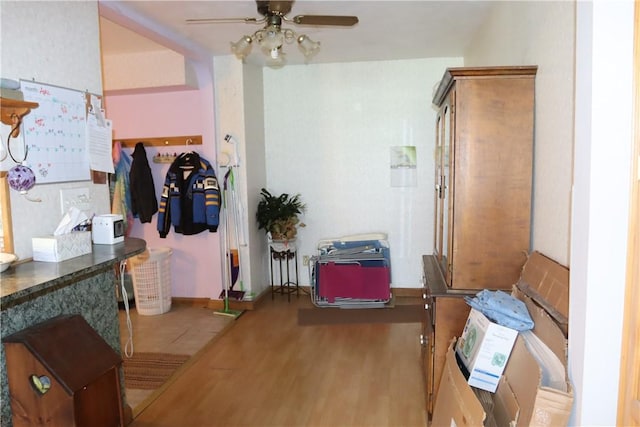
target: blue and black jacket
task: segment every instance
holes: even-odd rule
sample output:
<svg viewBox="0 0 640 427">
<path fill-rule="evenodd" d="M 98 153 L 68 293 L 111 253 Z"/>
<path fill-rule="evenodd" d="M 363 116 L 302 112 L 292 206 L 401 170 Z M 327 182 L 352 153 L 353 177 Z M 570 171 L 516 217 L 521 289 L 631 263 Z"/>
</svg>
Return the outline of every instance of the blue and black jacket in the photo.
<svg viewBox="0 0 640 427">
<path fill-rule="evenodd" d="M 160 237 L 165 239 L 172 224 L 176 233 L 187 235 L 197 234 L 206 230 L 210 232 L 216 232 L 219 224 L 220 202 L 220 189 L 214 170 L 209 162 L 194 152 L 181 153 L 171 165 L 166 175 L 159 207 L 157 227 Z"/>
</svg>

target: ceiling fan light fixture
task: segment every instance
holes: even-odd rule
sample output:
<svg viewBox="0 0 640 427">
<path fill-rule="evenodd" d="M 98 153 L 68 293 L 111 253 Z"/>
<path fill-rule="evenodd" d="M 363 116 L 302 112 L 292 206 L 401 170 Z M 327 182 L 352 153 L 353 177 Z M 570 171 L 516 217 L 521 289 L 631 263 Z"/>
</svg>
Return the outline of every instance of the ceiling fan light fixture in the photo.
<svg viewBox="0 0 640 427">
<path fill-rule="evenodd" d="M 304 55 L 306 59 L 310 59 L 312 57 L 317 54 L 320 48 L 320 42 L 316 42 L 311 39 L 305 35 L 300 35 L 297 39 L 298 45 L 300 49 Z"/>
<path fill-rule="evenodd" d="M 257 32 L 256 35 L 259 43 L 263 49 L 270 51 L 277 48 L 281 47 L 284 42 L 284 35 L 278 26 L 270 25 L 262 30 Z"/>
<path fill-rule="evenodd" d="M 359 23 L 358 16 L 330 15 L 298 15 L 291 18 L 287 17 L 295 1 L 287 0 L 256 0 L 258 13 L 264 18 L 212 18 L 186 19 L 187 24 L 226 22 L 238 22 L 262 24 L 262 28 L 256 31 L 250 36 L 243 36 L 237 43 L 231 43 L 231 50 L 239 59 L 243 60 L 249 55 L 252 45 L 257 43 L 260 49 L 266 57 L 266 65 L 275 68 L 281 68 L 285 62 L 284 53 L 282 49 L 284 43 L 292 44 L 295 40 L 305 59 L 305 63 L 319 52 L 320 42 L 314 41 L 304 34 L 298 34 L 289 28 L 282 28 L 283 22 L 298 25 L 351 27 Z"/>
<path fill-rule="evenodd" d="M 274 49 L 274 51 L 271 51 L 271 57 L 266 60 L 266 65 L 271 68 L 276 69 L 282 68 L 286 63 L 286 54 L 279 49 Z"/>
<path fill-rule="evenodd" d="M 284 37 L 284 38 L 287 43 L 291 43 L 295 39 L 296 35 L 294 31 L 290 29 L 284 29 L 282 30 Z"/>
<path fill-rule="evenodd" d="M 239 41 L 235 43 L 231 42 L 231 50 L 239 59 L 244 60 L 251 50 L 252 46 L 252 37 L 244 35 Z"/>
</svg>

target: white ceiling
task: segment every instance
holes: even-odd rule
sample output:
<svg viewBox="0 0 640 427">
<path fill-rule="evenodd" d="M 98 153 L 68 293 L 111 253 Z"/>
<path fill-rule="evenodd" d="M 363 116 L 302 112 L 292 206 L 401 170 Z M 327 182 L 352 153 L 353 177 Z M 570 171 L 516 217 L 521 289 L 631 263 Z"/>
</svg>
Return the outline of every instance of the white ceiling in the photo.
<svg viewBox="0 0 640 427">
<path fill-rule="evenodd" d="M 370 1 L 324 1 L 296 0 L 288 17 L 304 14 L 331 15 L 356 15 L 360 22 L 353 27 L 301 26 L 283 22 L 283 27 L 292 29 L 321 43 L 320 52 L 312 59 L 312 63 L 320 63 L 463 56 L 464 51 L 487 16 L 493 1 Z M 191 18 L 261 18 L 253 0 L 218 1 L 186 1 L 138 0 L 118 1 L 100 0 L 102 50 L 105 55 L 171 48 L 185 55 L 202 59 L 206 56 L 230 55 L 230 43 L 256 31 L 261 25 L 243 22 L 207 24 L 187 24 L 185 20 Z M 304 58 L 295 45 L 284 46 L 288 64 L 304 64 Z M 255 49 L 246 61 L 263 65 L 263 55 Z"/>
</svg>

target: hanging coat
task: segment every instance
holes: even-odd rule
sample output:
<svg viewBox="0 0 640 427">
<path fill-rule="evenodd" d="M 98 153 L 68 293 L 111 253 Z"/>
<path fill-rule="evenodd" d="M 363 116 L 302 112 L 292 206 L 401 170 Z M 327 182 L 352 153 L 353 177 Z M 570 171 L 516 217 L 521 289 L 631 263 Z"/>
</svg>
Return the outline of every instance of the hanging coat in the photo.
<svg viewBox="0 0 640 427">
<path fill-rule="evenodd" d="M 215 172 L 209 162 L 194 152 L 180 154 L 171 165 L 165 178 L 157 221 L 157 229 L 161 238 L 166 238 L 172 224 L 176 233 L 187 235 L 197 234 L 206 230 L 210 232 L 216 232 L 219 224 L 220 200 L 220 191 Z"/>
<path fill-rule="evenodd" d="M 142 223 L 150 223 L 153 215 L 158 211 L 158 206 L 152 173 L 147 158 L 146 152 L 143 143 L 138 142 L 135 147 L 132 155 L 133 159 L 129 176 L 131 194 L 132 210 L 133 215 L 138 217 Z"/>
<path fill-rule="evenodd" d="M 116 142 L 113 147 L 112 154 L 114 165 L 114 173 L 110 182 L 110 189 L 112 204 L 111 213 L 122 215 L 125 228 L 125 236 L 129 236 L 130 229 L 133 222 L 133 215 L 131 211 L 131 199 L 129 179 L 129 175 L 131 167 L 131 160 L 127 154 L 123 152 L 120 142 Z"/>
</svg>

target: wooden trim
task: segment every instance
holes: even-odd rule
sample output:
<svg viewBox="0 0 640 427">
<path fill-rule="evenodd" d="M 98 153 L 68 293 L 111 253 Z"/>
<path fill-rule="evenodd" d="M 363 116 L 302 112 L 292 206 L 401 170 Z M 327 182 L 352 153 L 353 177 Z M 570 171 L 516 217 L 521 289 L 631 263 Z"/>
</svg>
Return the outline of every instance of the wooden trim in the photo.
<svg viewBox="0 0 640 427">
<path fill-rule="evenodd" d="M 424 293 L 423 288 L 391 288 L 392 293 L 394 297 L 413 297 L 422 299 L 423 291 Z"/>
<path fill-rule="evenodd" d="M 219 299 L 172 297 L 172 304 L 181 305 L 187 305 L 197 307 L 206 307 L 207 309 L 218 310 L 224 309 L 224 301 Z M 233 310 L 246 310 L 250 311 L 258 308 L 265 298 L 270 298 L 271 289 L 267 288 L 251 301 L 247 301 L 229 300 L 229 308 Z M 422 300 L 423 288 L 391 288 L 394 297 L 414 297 Z M 300 292 L 297 298 L 310 298 L 309 292 L 311 292 L 311 288 L 307 286 L 300 286 Z"/>
<path fill-rule="evenodd" d="M 201 298 L 179 297 L 172 297 L 172 305 L 177 305 L 193 307 L 208 307 L 209 302 L 209 298 Z"/>
<path fill-rule="evenodd" d="M 14 251 L 13 231 L 11 209 L 10 194 L 6 171 L 0 171 L 0 200 L 2 204 L 1 208 L 2 214 L 3 242 L 3 252 L 9 253 L 13 253 Z"/>
<path fill-rule="evenodd" d="M 444 100 L 447 93 L 456 80 L 467 78 L 487 78 L 497 76 L 506 77 L 504 76 L 521 77 L 534 77 L 537 72 L 537 66 L 515 66 L 511 67 L 457 67 L 447 68 L 433 98 L 433 104 L 439 107 Z"/>
<path fill-rule="evenodd" d="M 634 98 L 633 109 L 633 152 L 631 176 L 632 181 L 631 188 L 627 257 L 625 302 L 622 337 L 622 347 L 620 369 L 620 378 L 617 420 L 617 425 L 634 426 L 640 426 L 640 338 L 637 331 L 640 331 L 640 315 L 638 309 L 640 305 L 640 118 L 640 4 L 636 0 L 634 18 L 634 68 L 633 94 Z"/>
<path fill-rule="evenodd" d="M 199 298 L 172 297 L 172 304 L 181 305 L 185 305 L 195 307 L 201 307 L 213 310 L 219 310 L 224 309 L 224 301 L 219 299 Z M 229 308 L 233 310 L 254 310 L 259 302 L 260 298 L 265 294 L 263 293 L 260 297 L 251 301 L 247 301 L 229 300 Z"/>
<path fill-rule="evenodd" d="M 135 146 L 138 142 L 142 142 L 146 146 L 162 147 L 165 146 L 181 146 L 202 145 L 202 135 L 189 135 L 185 136 L 163 137 L 140 138 L 124 139 L 114 139 L 114 141 L 119 142 L 123 148 L 135 148 Z"/>
<path fill-rule="evenodd" d="M 126 402 L 124 402 L 123 407 L 123 425 L 126 426 L 130 425 L 133 421 L 133 411 L 130 405 Z M 120 380 L 122 384 L 123 382 L 124 384 L 124 379 L 122 375 L 120 379 Z"/>
</svg>

